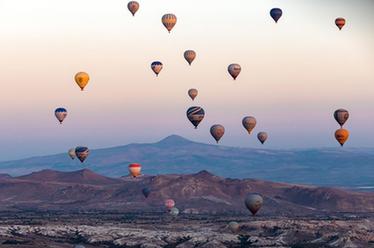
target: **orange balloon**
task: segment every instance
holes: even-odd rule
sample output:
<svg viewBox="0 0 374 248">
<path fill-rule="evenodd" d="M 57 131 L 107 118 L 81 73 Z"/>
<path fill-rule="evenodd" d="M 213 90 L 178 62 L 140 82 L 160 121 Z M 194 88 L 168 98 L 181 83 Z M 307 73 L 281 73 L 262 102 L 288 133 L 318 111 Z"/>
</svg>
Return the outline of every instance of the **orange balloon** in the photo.
<svg viewBox="0 0 374 248">
<path fill-rule="evenodd" d="M 81 88 L 82 92 L 88 83 L 90 79 L 89 75 L 85 72 L 78 72 L 75 76 L 75 80 L 78 85 Z"/>
<path fill-rule="evenodd" d="M 141 165 L 136 163 L 133 163 L 128 166 L 129 172 L 132 177 L 137 177 L 141 175 Z"/>
<path fill-rule="evenodd" d="M 349 131 L 345 129 L 341 128 L 337 130 L 336 129 L 335 136 L 336 139 L 340 144 L 342 147 L 347 140 L 348 140 L 349 136 Z"/>
<path fill-rule="evenodd" d="M 338 26 L 339 30 L 343 30 L 342 29 L 346 23 L 346 20 L 343 18 L 337 18 L 335 21 L 336 26 Z"/>
</svg>

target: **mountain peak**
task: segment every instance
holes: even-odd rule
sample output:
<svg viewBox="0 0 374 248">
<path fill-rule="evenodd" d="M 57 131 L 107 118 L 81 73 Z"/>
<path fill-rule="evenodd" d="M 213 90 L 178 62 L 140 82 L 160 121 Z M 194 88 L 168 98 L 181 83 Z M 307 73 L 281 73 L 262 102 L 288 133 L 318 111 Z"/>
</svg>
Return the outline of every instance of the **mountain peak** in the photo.
<svg viewBox="0 0 374 248">
<path fill-rule="evenodd" d="M 193 142 L 181 136 L 177 135 L 170 135 L 158 142 L 158 144 L 175 145 L 183 145 L 192 143 Z"/>
</svg>

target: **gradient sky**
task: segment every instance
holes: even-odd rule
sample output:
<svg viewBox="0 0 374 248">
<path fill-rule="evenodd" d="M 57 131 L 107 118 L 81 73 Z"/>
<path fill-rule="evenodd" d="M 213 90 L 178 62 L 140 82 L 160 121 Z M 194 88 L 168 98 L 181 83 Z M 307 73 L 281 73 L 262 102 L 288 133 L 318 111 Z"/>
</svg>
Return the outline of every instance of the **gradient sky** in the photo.
<svg viewBox="0 0 374 248">
<path fill-rule="evenodd" d="M 346 147 L 374 147 L 372 126 L 374 122 L 374 22 L 372 16 L 374 1 L 356 0 L 282 0 L 236 0 L 228 1 L 206 0 L 139 0 L 141 7 L 135 18 L 126 10 L 127 1 L 79 0 L 52 1 L 48 0 L 0 0 L 0 67 L 1 96 L 0 101 L 1 124 L 0 129 L 0 160 L 62 152 L 77 145 L 86 145 L 92 148 L 106 147 L 136 142 L 153 142 L 171 134 L 178 134 L 190 139 L 214 143 L 209 133 L 210 126 L 217 123 L 226 126 L 226 133 L 222 140 L 222 145 L 261 147 L 255 137 L 248 137 L 240 123 L 245 115 L 254 115 L 258 122 L 256 130 L 269 132 L 268 148 L 338 147 L 333 135 L 338 126 L 332 116 L 336 108 L 347 108 L 352 115 L 345 127 L 352 132 Z M 206 111 L 206 118 L 196 131 L 186 119 L 185 110 L 192 105 L 201 105 Z M 85 92 L 81 92 L 72 79 L 77 71 L 86 71 L 92 76 Z M 178 23 L 170 35 L 161 24 L 161 16 L 166 13 L 177 14 Z M 228 76 L 227 67 L 231 63 L 240 63 L 243 72 L 235 82 Z M 62 126 L 58 124 L 53 112 L 56 107 L 66 107 L 70 113 Z M 191 48 L 198 53 L 196 60 L 190 68 L 183 58 L 183 51 Z M 269 9 L 279 6 L 285 12 L 279 23 L 275 24 L 269 15 Z M 158 79 L 149 67 L 153 60 L 161 60 L 165 66 Z M 340 33 L 334 23 L 335 18 L 341 16 L 347 19 L 346 27 Z M 193 87 L 199 89 L 199 95 L 194 103 L 187 97 L 187 90 Z"/>
</svg>

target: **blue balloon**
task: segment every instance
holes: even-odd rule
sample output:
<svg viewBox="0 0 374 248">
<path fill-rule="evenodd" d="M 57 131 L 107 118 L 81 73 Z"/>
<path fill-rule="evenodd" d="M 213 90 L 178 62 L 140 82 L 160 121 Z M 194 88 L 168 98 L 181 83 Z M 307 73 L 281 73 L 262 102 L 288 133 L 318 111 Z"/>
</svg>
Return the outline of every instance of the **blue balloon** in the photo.
<svg viewBox="0 0 374 248">
<path fill-rule="evenodd" d="M 276 23 L 278 22 L 278 21 L 281 17 L 283 12 L 282 11 L 280 8 L 273 8 L 272 10 L 271 8 L 270 14 L 272 18 L 273 18 Z"/>
<path fill-rule="evenodd" d="M 148 198 L 149 194 L 150 196 L 151 190 L 148 188 L 143 188 L 142 192 L 145 197 Z"/>
</svg>

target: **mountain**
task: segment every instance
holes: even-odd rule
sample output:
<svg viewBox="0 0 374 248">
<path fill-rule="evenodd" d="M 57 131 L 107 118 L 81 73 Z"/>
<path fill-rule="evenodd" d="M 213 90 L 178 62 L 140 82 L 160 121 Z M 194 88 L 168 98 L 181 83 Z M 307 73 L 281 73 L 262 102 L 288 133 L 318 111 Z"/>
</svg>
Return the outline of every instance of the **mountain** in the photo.
<svg viewBox="0 0 374 248">
<path fill-rule="evenodd" d="M 295 150 L 283 150 L 228 147 L 194 142 L 176 135 L 172 135 L 156 143 L 148 144 L 132 144 L 111 148 L 92 150 L 88 159 L 82 164 L 77 160 L 71 160 L 66 153 L 48 156 L 38 157 L 14 161 L 0 162 L 0 173 L 8 173 L 14 176 L 22 175 L 36 171 L 47 169 L 63 171 L 70 171 L 87 168 L 105 176 L 118 177 L 128 174 L 128 163 L 138 162 L 143 165 L 143 172 L 148 175 L 154 175 L 170 173 L 182 174 L 193 173 L 203 170 L 208 170 L 219 176 L 235 178 L 256 178 L 279 182 L 309 184 L 322 186 L 361 187 L 367 187 L 374 186 L 374 149 L 365 148 L 359 149 L 336 148 Z"/>
<path fill-rule="evenodd" d="M 267 215 L 301 215 L 334 213 L 341 212 L 368 213 L 374 211 L 374 193 L 363 193 L 346 191 L 338 189 L 307 186 L 279 183 L 250 179 L 227 179 L 216 176 L 206 171 L 202 171 L 196 174 L 180 175 L 141 176 L 137 178 L 125 177 L 117 180 L 99 175 L 89 170 L 82 170 L 71 172 L 61 172 L 49 170 L 44 170 L 24 176 L 9 178 L 0 178 L 0 210 L 15 210 L 19 209 L 26 210 L 34 209 L 43 210 L 67 210 L 78 211 L 82 210 L 131 211 L 164 211 L 163 203 L 165 199 L 171 198 L 175 200 L 178 208 L 187 213 L 210 213 L 229 212 L 240 213 L 247 212 L 243 204 L 245 197 L 248 193 L 255 192 L 262 194 L 264 198 L 264 206 L 260 213 Z M 145 199 L 141 191 L 146 187 L 152 190 L 149 197 Z"/>
</svg>

